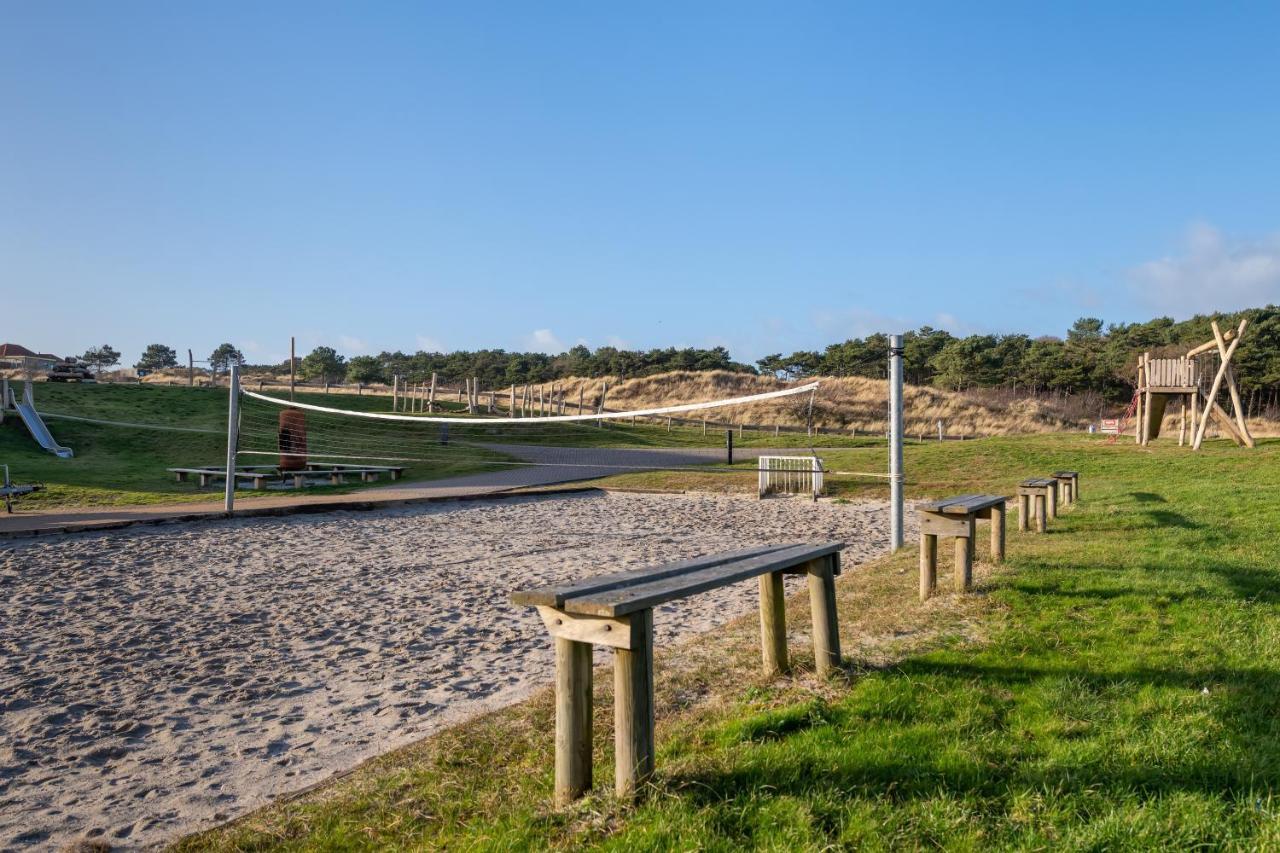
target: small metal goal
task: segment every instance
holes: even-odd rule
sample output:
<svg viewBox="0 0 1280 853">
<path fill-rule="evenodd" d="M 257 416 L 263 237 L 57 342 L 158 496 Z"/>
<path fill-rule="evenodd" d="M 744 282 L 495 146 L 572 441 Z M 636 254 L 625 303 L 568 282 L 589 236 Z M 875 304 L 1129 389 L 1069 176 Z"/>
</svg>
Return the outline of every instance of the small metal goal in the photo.
<svg viewBox="0 0 1280 853">
<path fill-rule="evenodd" d="M 821 460 L 816 457 L 780 456 L 760 456 L 758 462 L 758 491 L 761 498 L 772 493 L 795 494 L 810 494 L 815 500 L 823 491 L 823 469 Z"/>
</svg>

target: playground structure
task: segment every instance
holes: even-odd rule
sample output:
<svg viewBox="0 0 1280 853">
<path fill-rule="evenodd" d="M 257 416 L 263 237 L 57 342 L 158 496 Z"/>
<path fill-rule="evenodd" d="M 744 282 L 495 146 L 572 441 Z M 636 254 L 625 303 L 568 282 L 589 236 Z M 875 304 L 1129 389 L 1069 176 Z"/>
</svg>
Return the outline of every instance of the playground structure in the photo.
<svg viewBox="0 0 1280 853">
<path fill-rule="evenodd" d="M 33 384 L 29 381 L 25 382 L 21 401 L 14 394 L 6 378 L 0 388 L 0 410 L 11 408 L 16 411 L 37 443 L 44 449 L 61 458 L 68 459 L 74 456 L 72 449 L 59 445 L 35 407 L 33 395 Z"/>
<path fill-rule="evenodd" d="M 1193 449 L 1200 450 L 1210 418 L 1239 446 L 1254 447 L 1254 441 L 1248 429 L 1232 365 L 1232 359 L 1247 327 L 1248 320 L 1242 319 L 1237 329 L 1222 332 L 1215 320 L 1212 324 L 1215 339 L 1193 348 L 1183 356 L 1153 358 L 1149 352 L 1139 356 L 1135 397 L 1136 419 L 1135 442 L 1144 447 L 1159 436 L 1169 401 L 1176 399 L 1181 403 L 1178 444 L 1182 446 L 1190 440 Z M 1233 411 L 1229 414 L 1216 399 L 1225 383 Z M 1216 371 L 1204 369 L 1201 359 L 1211 359 L 1215 356 L 1218 360 Z M 1205 384 L 1211 372 L 1213 377 L 1206 390 Z"/>
</svg>

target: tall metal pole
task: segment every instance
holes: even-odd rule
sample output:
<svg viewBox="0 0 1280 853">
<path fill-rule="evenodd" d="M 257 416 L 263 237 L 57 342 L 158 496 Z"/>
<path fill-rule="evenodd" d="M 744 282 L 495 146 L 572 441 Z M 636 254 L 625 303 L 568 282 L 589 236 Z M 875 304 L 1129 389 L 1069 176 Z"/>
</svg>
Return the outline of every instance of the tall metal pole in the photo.
<svg viewBox="0 0 1280 853">
<path fill-rule="evenodd" d="M 295 347 L 295 337 L 291 335 L 290 354 L 290 401 L 294 403 L 295 381 L 295 362 L 296 358 Z"/>
<path fill-rule="evenodd" d="M 903 337 L 899 334 L 889 336 L 889 418 L 890 422 L 889 457 L 891 496 L 891 548 L 894 552 L 903 546 L 904 536 L 903 515 L 904 511 L 903 490 Z"/>
<path fill-rule="evenodd" d="M 194 387 L 194 363 L 192 350 L 189 347 L 188 351 L 189 361 L 189 369 L 188 373 L 189 383 L 189 387 Z"/>
<path fill-rule="evenodd" d="M 238 441 L 239 401 L 240 386 L 239 365 L 232 362 L 229 369 L 229 404 L 227 438 L 225 499 L 225 511 L 230 515 L 234 508 L 235 474 L 235 463 Z"/>
</svg>

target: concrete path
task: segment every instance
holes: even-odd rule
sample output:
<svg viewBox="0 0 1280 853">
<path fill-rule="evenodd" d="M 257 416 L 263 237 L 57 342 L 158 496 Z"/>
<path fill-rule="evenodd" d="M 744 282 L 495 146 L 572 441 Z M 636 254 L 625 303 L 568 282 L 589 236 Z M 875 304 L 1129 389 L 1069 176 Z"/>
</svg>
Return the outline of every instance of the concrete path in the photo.
<svg viewBox="0 0 1280 853">
<path fill-rule="evenodd" d="M 724 461 L 724 450 L 712 448 L 647 449 L 583 448 L 488 444 L 484 446 L 531 464 L 444 479 L 374 487 L 343 495 L 308 495 L 291 492 L 249 497 L 237 496 L 236 513 L 244 516 L 368 509 L 413 502 L 490 496 L 510 491 L 590 480 L 625 472 L 712 464 Z M 42 513 L 16 511 L 13 515 L 0 515 L 0 537 L 26 536 L 113 528 L 141 524 L 198 520 L 222 516 L 223 506 L 220 496 L 207 502 L 58 510 Z M 735 458 L 746 459 L 777 450 L 735 449 Z"/>
</svg>

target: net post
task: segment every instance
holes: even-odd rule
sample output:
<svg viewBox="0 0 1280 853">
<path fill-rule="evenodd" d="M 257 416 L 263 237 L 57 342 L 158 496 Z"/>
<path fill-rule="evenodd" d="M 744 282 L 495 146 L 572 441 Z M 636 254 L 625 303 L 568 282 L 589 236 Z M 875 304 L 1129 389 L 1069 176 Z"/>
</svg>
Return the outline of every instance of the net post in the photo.
<svg viewBox="0 0 1280 853">
<path fill-rule="evenodd" d="M 896 551 L 903 547 L 903 426 L 903 335 L 898 334 L 889 336 L 889 412 L 890 428 L 889 453 L 891 500 L 891 550 Z"/>
<path fill-rule="evenodd" d="M 232 514 L 234 507 L 235 477 L 235 461 L 238 444 L 240 377 L 240 366 L 234 363 L 230 365 L 229 380 L 229 404 L 228 415 L 225 489 L 224 509 L 228 515 Z"/>
</svg>

